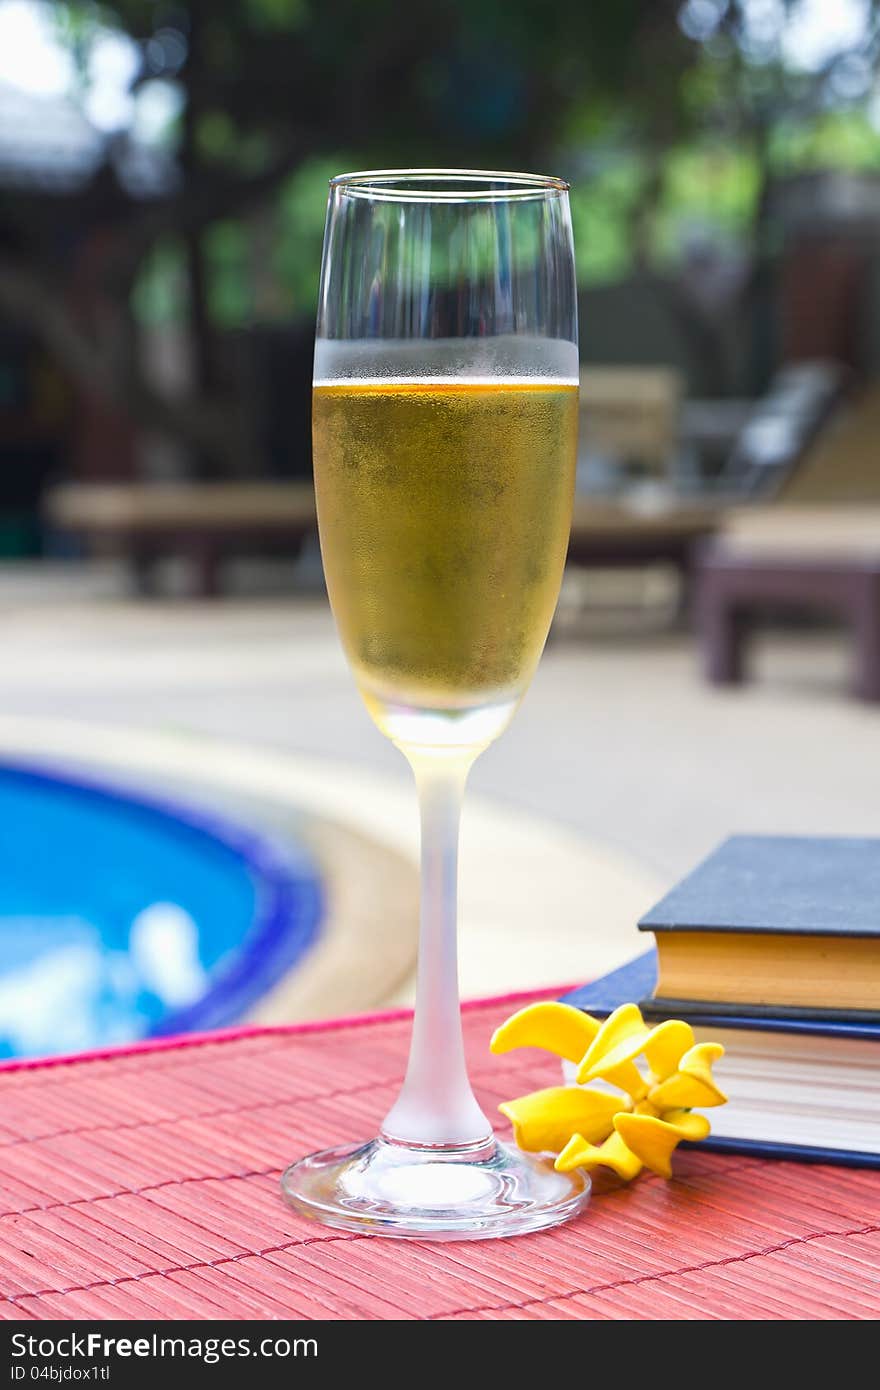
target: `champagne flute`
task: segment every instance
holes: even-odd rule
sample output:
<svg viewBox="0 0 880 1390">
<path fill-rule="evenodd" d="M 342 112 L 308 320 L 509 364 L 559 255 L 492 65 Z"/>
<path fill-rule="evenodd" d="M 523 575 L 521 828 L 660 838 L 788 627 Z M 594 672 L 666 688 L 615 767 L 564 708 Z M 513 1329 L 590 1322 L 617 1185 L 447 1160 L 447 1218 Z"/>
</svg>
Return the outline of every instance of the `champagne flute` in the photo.
<svg viewBox="0 0 880 1390">
<path fill-rule="evenodd" d="M 332 1226 L 391 1236 L 478 1238 L 533 1231 L 564 1220 L 586 1203 L 590 1181 L 497 1141 L 470 1088 L 465 1065 L 458 992 L 456 944 L 458 826 L 465 779 L 477 755 L 506 728 L 538 664 L 557 600 L 568 540 L 575 473 L 578 367 L 576 293 L 567 184 L 558 179 L 524 174 L 430 169 L 346 174 L 331 180 L 324 245 L 314 370 L 313 431 L 319 530 L 327 586 L 340 637 L 362 697 L 375 723 L 401 750 L 415 773 L 421 815 L 422 895 L 416 1006 L 406 1080 L 376 1139 L 311 1155 L 288 1168 L 282 1180 L 283 1193 L 297 1209 Z"/>
</svg>

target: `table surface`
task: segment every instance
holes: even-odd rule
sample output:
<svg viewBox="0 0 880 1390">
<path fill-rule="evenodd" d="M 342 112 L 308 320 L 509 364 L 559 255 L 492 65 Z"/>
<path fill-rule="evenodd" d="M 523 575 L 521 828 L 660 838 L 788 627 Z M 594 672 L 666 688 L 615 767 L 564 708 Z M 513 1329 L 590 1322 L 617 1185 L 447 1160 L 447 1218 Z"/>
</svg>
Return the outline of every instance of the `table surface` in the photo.
<svg viewBox="0 0 880 1390">
<path fill-rule="evenodd" d="M 556 1319 L 873 1318 L 880 1314 L 880 1172 L 768 1161 L 696 1151 L 677 1153 L 673 1182 L 646 1173 L 628 1188 L 601 1177 L 587 1212 L 565 1227 L 504 1242 L 403 1242 L 334 1231 L 298 1218 L 279 1198 L 278 1175 L 285 1162 L 314 1148 L 371 1135 L 389 1106 L 402 1071 L 410 1028 L 407 1013 L 186 1039 L 90 1058 L 0 1068 L 0 1316 L 9 1319 L 78 1318 Z M 517 1002 L 510 999 L 467 1006 L 464 1030 L 476 1091 L 491 1114 L 500 1100 L 558 1080 L 558 1064 L 531 1050 L 495 1058 L 488 1053 L 489 1033 Z"/>
</svg>

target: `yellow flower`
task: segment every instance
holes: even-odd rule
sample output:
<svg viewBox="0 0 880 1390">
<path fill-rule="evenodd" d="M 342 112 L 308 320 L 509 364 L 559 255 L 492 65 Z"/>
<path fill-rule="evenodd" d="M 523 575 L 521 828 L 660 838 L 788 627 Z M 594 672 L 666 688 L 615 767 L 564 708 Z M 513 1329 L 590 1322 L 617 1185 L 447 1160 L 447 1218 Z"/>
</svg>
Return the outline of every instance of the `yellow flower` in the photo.
<svg viewBox="0 0 880 1390">
<path fill-rule="evenodd" d="M 570 1005 L 552 1001 L 527 1006 L 508 1019 L 494 1034 L 489 1049 L 496 1054 L 527 1046 L 538 1047 L 576 1065 L 577 1086 L 550 1087 L 502 1104 L 499 1109 L 512 1122 L 516 1144 L 532 1152 L 555 1152 L 558 1171 L 605 1166 L 627 1181 L 646 1167 L 663 1176 L 671 1176 L 671 1155 L 680 1140 L 697 1141 L 709 1134 L 709 1121 L 692 1109 L 723 1104 L 726 1098 L 713 1079 L 712 1066 L 725 1052 L 718 1043 L 696 1043 L 690 1024 L 676 1019 L 648 1027 L 635 1003 L 622 1005 L 602 1023 Z M 617 1090 L 596 1089 L 583 1084 L 594 1080 Z M 643 1057 L 648 1069 L 644 1072 L 636 1062 Z"/>
</svg>

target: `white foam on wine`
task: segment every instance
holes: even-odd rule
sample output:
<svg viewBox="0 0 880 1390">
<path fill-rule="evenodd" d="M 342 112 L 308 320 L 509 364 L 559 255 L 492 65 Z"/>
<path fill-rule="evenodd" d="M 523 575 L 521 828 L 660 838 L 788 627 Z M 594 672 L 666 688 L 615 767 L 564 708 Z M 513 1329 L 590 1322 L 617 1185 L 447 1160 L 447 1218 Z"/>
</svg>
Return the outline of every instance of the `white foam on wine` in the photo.
<svg viewBox="0 0 880 1390">
<path fill-rule="evenodd" d="M 564 340 L 514 334 L 479 338 L 416 340 L 390 339 L 346 340 L 317 339 L 315 349 L 314 386 L 327 386 L 345 383 L 369 386 L 403 382 L 431 382 L 437 384 L 495 384 L 578 385 L 579 373 L 577 344 Z"/>
</svg>

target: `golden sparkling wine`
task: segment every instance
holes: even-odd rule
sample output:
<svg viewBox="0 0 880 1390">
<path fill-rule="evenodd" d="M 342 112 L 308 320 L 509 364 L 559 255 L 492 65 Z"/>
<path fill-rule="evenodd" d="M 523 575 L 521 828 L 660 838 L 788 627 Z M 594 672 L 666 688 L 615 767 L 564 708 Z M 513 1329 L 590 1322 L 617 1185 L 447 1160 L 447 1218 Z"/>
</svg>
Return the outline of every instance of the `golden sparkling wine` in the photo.
<svg viewBox="0 0 880 1390">
<path fill-rule="evenodd" d="M 591 1182 L 580 1166 L 565 1171 L 497 1139 L 468 1081 L 459 1007 L 456 938 L 459 817 L 467 775 L 480 752 L 505 729 L 538 663 L 554 610 L 565 561 L 574 489 L 579 376 L 576 281 L 567 186 L 559 178 L 495 171 L 410 169 L 346 174 L 330 182 L 315 341 L 313 425 L 318 517 L 327 586 L 342 643 L 365 703 L 379 728 L 394 741 L 412 767 L 418 795 L 422 870 L 416 1005 L 406 1077 L 375 1138 L 310 1154 L 285 1170 L 281 1190 L 297 1210 L 337 1228 L 371 1235 L 460 1240 L 510 1235 L 555 1226 L 585 1206 Z M 506 948 L 501 936 L 492 947 L 502 959 Z"/>
<path fill-rule="evenodd" d="M 381 729 L 394 738 L 446 742 L 486 740 L 501 731 L 538 663 L 556 604 L 568 541 L 574 483 L 577 425 L 577 387 L 572 384 L 513 379 L 483 383 L 460 381 L 339 382 L 315 385 L 313 403 L 314 458 L 320 534 L 326 580 L 340 634 L 366 704 Z M 434 733 L 425 732 L 425 713 L 434 715 Z"/>
</svg>

